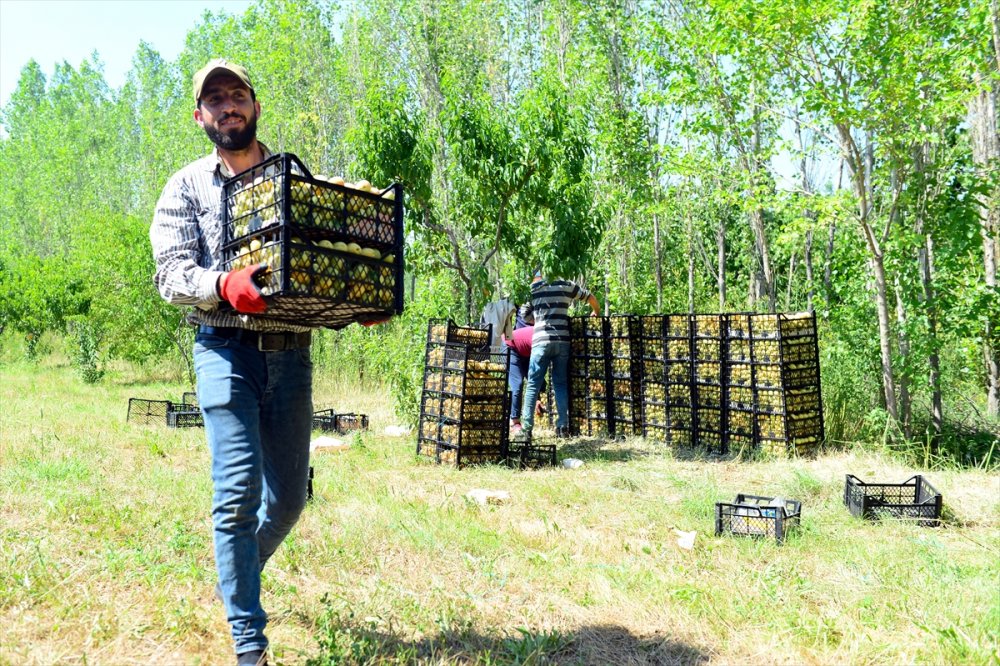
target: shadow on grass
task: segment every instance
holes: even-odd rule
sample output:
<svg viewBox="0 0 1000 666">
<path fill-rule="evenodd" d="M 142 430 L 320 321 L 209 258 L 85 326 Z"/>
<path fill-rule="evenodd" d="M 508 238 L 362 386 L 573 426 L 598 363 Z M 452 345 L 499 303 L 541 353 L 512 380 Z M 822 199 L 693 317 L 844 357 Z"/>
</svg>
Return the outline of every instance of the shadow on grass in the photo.
<svg viewBox="0 0 1000 666">
<path fill-rule="evenodd" d="M 746 454 L 736 451 L 724 454 L 712 454 L 701 448 L 671 446 L 654 440 L 634 439 L 618 440 L 590 437 L 579 437 L 569 439 L 539 438 L 538 444 L 557 444 L 558 459 L 575 458 L 586 461 L 626 462 L 633 459 L 651 456 L 663 456 L 668 455 L 677 460 L 707 462 L 726 462 L 748 458 Z"/>
<path fill-rule="evenodd" d="M 306 661 L 307 666 L 429 663 L 494 665 L 547 664 L 555 666 L 620 664 L 624 665 L 691 666 L 706 663 L 710 657 L 704 651 L 660 634 L 638 637 L 625 628 L 617 625 L 597 625 L 580 627 L 570 632 L 536 631 L 520 628 L 512 635 L 483 635 L 466 626 L 444 627 L 437 635 L 415 640 L 405 639 L 371 621 L 363 622 L 353 616 L 327 613 L 318 621 L 320 652 Z"/>
</svg>

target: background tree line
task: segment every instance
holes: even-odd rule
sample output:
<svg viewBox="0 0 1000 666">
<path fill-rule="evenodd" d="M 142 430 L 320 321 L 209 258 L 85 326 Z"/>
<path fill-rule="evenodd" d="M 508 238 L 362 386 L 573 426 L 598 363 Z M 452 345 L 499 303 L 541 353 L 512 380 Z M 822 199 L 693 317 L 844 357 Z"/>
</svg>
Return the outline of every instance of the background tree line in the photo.
<svg viewBox="0 0 1000 666">
<path fill-rule="evenodd" d="M 389 326 L 322 334 L 318 349 L 321 363 L 384 377 L 394 389 L 402 416 L 414 417 L 427 316 L 475 319 L 484 303 L 503 294 L 524 299 L 532 266 L 586 282 L 611 312 L 815 310 L 820 321 L 828 436 L 833 442 L 875 436 L 898 442 L 922 441 L 954 458 L 973 463 L 996 431 L 1000 396 L 1000 295 L 996 286 L 1000 247 L 1000 149 L 996 106 L 1000 77 L 1000 11 L 997 0 L 773 2 L 750 0 L 661 0 L 646 2 L 383 0 L 339 6 L 312 0 L 261 0 L 241 16 L 206 13 L 175 62 L 140 43 L 124 86 L 109 88 L 97 52 L 76 67 L 64 62 L 49 74 L 30 61 L 0 118 L 0 328 L 24 340 L 30 356 L 47 330 L 67 335 L 85 380 L 97 381 L 107 360 L 187 359 L 191 334 L 178 310 L 160 301 L 152 286 L 147 226 L 167 176 L 210 148 L 191 116 L 190 75 L 212 56 L 247 64 L 262 102 L 261 137 L 273 150 L 294 152 L 315 172 L 404 184 L 406 194 L 407 313 Z"/>
</svg>

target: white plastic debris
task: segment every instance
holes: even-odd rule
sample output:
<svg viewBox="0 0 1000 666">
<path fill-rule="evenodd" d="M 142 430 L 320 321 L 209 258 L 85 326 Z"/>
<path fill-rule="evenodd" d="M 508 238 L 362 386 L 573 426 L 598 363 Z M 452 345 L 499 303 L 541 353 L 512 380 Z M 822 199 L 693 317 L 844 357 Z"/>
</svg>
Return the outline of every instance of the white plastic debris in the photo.
<svg viewBox="0 0 1000 666">
<path fill-rule="evenodd" d="M 394 437 L 405 436 L 411 432 L 411 428 L 403 426 L 390 425 L 390 426 L 385 427 L 384 432 L 383 430 L 384 435 Z"/>
<path fill-rule="evenodd" d="M 693 550 L 695 538 L 697 534 L 697 531 L 692 531 L 688 532 L 674 528 L 673 531 L 677 536 L 677 543 L 679 547 L 688 550 Z"/>
<path fill-rule="evenodd" d="M 483 506 L 490 504 L 502 504 L 507 502 L 510 498 L 509 492 L 500 490 L 474 489 L 466 493 L 465 497 Z"/>
<path fill-rule="evenodd" d="M 319 436 L 311 441 L 310 446 L 310 453 L 336 452 L 343 451 L 350 449 L 350 444 L 342 440 L 327 436 Z"/>
<path fill-rule="evenodd" d="M 573 458 L 567 458 L 562 461 L 563 468 L 573 469 L 577 469 L 583 465 L 583 461 L 579 459 Z"/>
</svg>

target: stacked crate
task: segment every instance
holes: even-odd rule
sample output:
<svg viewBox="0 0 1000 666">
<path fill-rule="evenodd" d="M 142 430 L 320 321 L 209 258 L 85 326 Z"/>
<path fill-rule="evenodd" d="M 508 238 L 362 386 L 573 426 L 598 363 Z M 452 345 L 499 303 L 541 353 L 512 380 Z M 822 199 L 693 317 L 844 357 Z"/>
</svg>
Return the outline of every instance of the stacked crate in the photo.
<svg viewBox="0 0 1000 666">
<path fill-rule="evenodd" d="M 268 267 L 254 278 L 268 304 L 267 310 L 252 316 L 294 324 L 339 329 L 353 322 L 386 318 L 403 311 L 403 192 L 399 183 L 383 190 L 338 183 L 312 176 L 296 155 L 284 153 L 274 155 L 223 183 L 222 211 L 223 219 L 223 269 L 228 271 L 265 263 Z"/>
<path fill-rule="evenodd" d="M 725 316 L 720 314 L 697 314 L 693 316 L 692 335 L 693 368 L 694 430 L 693 445 L 706 448 L 710 452 L 723 453 L 727 451 L 725 432 L 725 406 L 723 391 L 725 383 L 724 366 L 724 328 Z"/>
<path fill-rule="evenodd" d="M 642 376 L 643 364 L 639 317 L 634 315 L 609 316 L 608 333 L 609 341 L 611 386 L 609 410 L 609 430 L 611 435 L 619 439 L 642 434 Z"/>
<path fill-rule="evenodd" d="M 691 446 L 695 440 L 695 393 L 693 381 L 693 363 L 692 318 L 686 314 L 665 315 L 664 327 L 665 337 L 665 393 L 667 424 L 667 442 L 672 445 L 683 446 Z"/>
<path fill-rule="evenodd" d="M 763 450 L 780 455 L 814 453 L 823 439 L 824 430 L 820 384 L 820 374 L 815 314 L 806 312 L 786 314 L 754 314 L 750 318 L 751 348 L 752 352 L 755 414 L 755 436 Z"/>
<path fill-rule="evenodd" d="M 369 419 L 367 415 L 355 413 L 337 413 L 332 409 L 314 410 L 312 429 L 327 432 L 335 432 L 339 434 L 347 434 L 352 432 L 369 430 Z"/>
<path fill-rule="evenodd" d="M 663 442 L 667 441 L 666 362 L 667 342 L 665 325 L 668 317 L 662 315 L 638 316 L 639 334 L 641 341 L 641 358 L 642 368 L 641 385 L 642 407 L 642 433 L 644 437 Z"/>
<path fill-rule="evenodd" d="M 491 328 L 460 327 L 449 321 L 431 320 L 428 332 L 417 453 L 434 459 L 438 462 L 460 466 L 484 463 L 499 463 L 507 459 L 509 440 L 507 418 L 510 406 L 507 385 L 509 351 L 491 352 L 489 345 Z"/>
<path fill-rule="evenodd" d="M 613 422 L 609 420 L 610 411 L 610 357 L 609 322 L 607 317 L 570 317 L 571 357 L 568 370 L 570 403 L 569 408 L 570 431 L 572 435 L 591 436 L 605 436 L 611 434 Z"/>
<path fill-rule="evenodd" d="M 737 450 L 749 450 L 754 447 L 756 442 L 755 431 L 756 415 L 755 410 L 755 365 L 752 350 L 751 320 L 754 315 L 747 313 L 733 313 L 725 315 L 725 356 L 726 360 L 724 372 L 725 379 L 726 443 L 727 448 Z"/>
</svg>

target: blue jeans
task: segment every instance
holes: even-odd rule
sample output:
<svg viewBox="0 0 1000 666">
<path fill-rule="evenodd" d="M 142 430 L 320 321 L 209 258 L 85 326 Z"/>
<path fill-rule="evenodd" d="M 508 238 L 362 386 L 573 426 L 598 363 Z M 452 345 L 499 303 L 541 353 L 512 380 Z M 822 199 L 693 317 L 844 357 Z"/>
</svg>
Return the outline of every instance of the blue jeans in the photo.
<svg viewBox="0 0 1000 666">
<path fill-rule="evenodd" d="M 512 395 L 509 419 L 519 419 L 522 409 L 523 390 L 526 386 L 529 369 L 530 357 L 523 356 L 510 347 L 508 383 L 509 389 Z M 544 393 L 546 388 L 544 377 L 538 393 Z"/>
<path fill-rule="evenodd" d="M 211 468 L 214 490 L 212 508 L 215 554 L 220 589 L 237 654 L 268 646 L 264 630 L 267 617 L 260 603 L 261 569 L 297 521 L 306 503 L 312 418 L 312 367 L 309 348 L 267 353 L 233 340 L 198 332 L 195 339 L 194 354 L 198 399 L 202 410 L 211 457 Z"/>
<path fill-rule="evenodd" d="M 527 385 L 524 392 L 521 417 L 522 428 L 527 433 L 532 432 L 535 403 L 544 383 L 544 377 L 551 364 L 552 368 L 552 382 L 557 408 L 557 428 L 565 428 L 568 424 L 568 365 L 570 354 L 570 343 L 565 341 L 551 341 L 533 345 L 529 365 Z"/>
</svg>

